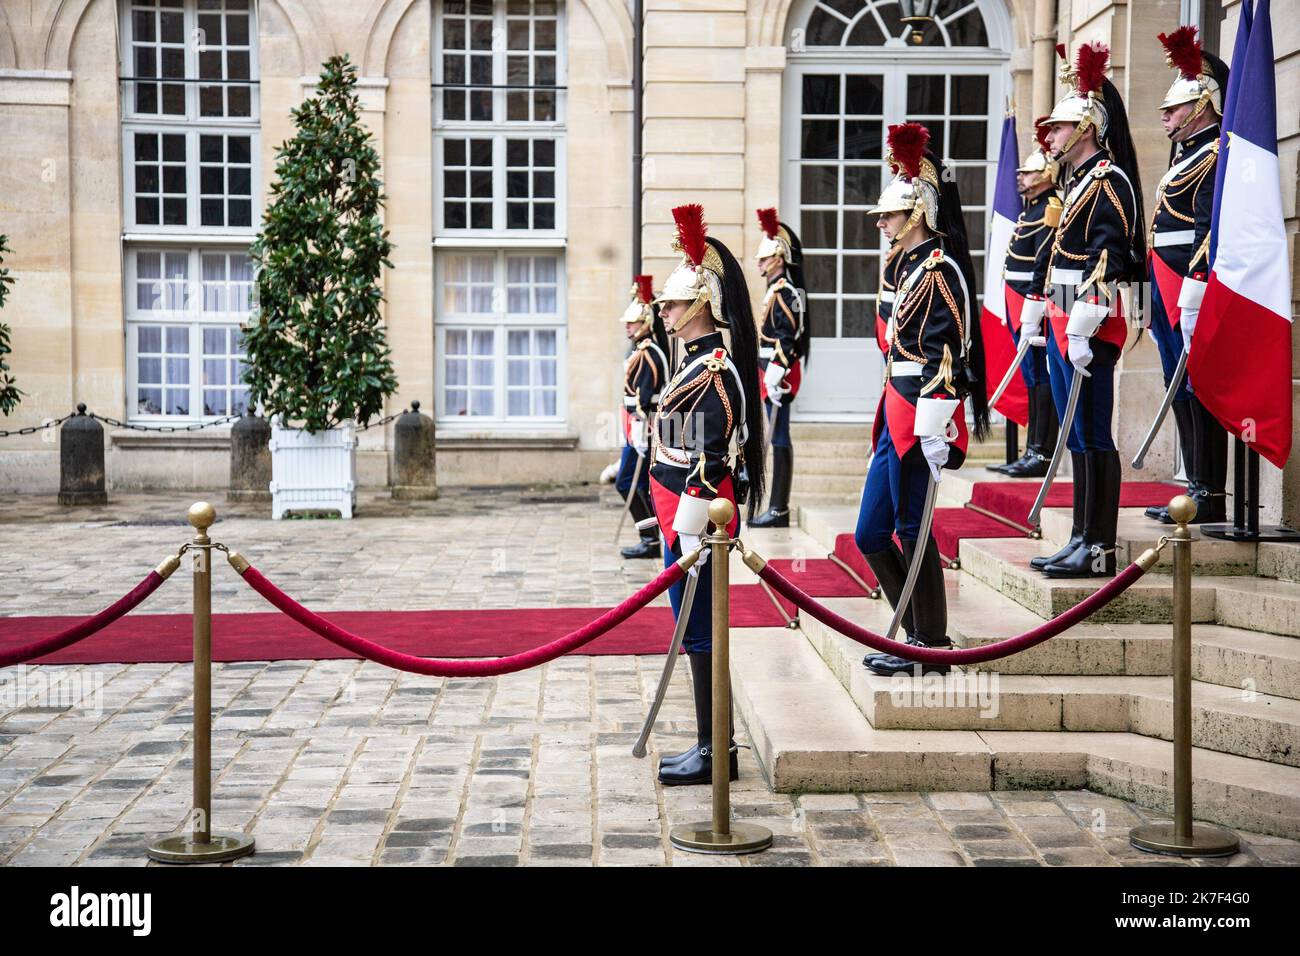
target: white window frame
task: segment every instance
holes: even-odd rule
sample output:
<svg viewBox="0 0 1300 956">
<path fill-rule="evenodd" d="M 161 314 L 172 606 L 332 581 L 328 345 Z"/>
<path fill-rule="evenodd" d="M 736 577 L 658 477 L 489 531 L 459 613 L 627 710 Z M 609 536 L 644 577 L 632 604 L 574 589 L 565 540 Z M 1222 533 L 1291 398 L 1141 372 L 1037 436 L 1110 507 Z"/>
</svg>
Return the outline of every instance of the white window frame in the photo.
<svg viewBox="0 0 1300 956">
<path fill-rule="evenodd" d="M 185 0 L 182 9 L 185 22 L 184 30 L 186 111 L 184 115 L 157 113 L 137 113 L 134 108 L 135 98 L 135 83 L 124 80 L 121 84 L 121 115 L 124 122 L 139 122 L 151 125 L 246 125 L 260 127 L 259 13 L 257 0 L 249 0 L 249 59 L 250 115 L 246 117 L 214 116 L 204 117 L 200 115 L 199 72 L 199 54 L 208 48 L 199 44 L 197 0 Z M 132 15 L 133 0 L 118 0 L 119 24 L 119 75 L 124 78 L 136 77 Z M 177 80 L 149 80 L 162 84 Z"/>
<path fill-rule="evenodd" d="M 437 368 L 436 410 L 439 428 L 466 432 L 535 431 L 540 427 L 553 428 L 563 425 L 567 419 L 567 333 L 568 329 L 565 256 L 562 249 L 547 247 L 515 248 L 453 247 L 444 249 L 440 247 L 435 258 L 435 317 Z M 508 331 L 544 331 L 556 333 L 555 378 L 556 414 L 552 416 L 508 416 Z M 447 412 L 446 335 L 448 330 L 493 330 L 494 415 L 452 415 Z M 449 313 L 444 310 L 444 264 L 448 256 L 493 256 L 493 311 L 489 313 Z M 514 256 L 551 257 L 556 260 L 556 311 L 553 316 L 533 312 L 512 314 L 508 312 L 507 259 Z"/>
<path fill-rule="evenodd" d="M 503 38 L 499 44 L 495 40 L 506 37 L 508 0 L 493 0 L 494 41 L 492 82 L 493 86 L 493 121 L 445 120 L 443 114 L 442 2 L 434 3 L 431 47 L 433 86 L 432 91 L 434 232 L 435 238 L 466 239 L 480 237 L 497 237 L 524 240 L 563 238 L 566 234 L 567 178 L 566 81 L 567 75 L 566 6 L 563 0 L 557 0 L 556 31 L 556 119 L 552 121 L 507 120 L 507 59 L 510 53 Z M 548 229 L 508 228 L 507 197 L 506 141 L 511 139 L 549 140 L 555 143 L 554 227 Z M 444 146 L 447 139 L 472 139 L 491 139 L 493 144 L 492 227 L 447 227 L 444 206 Z"/>
<path fill-rule="evenodd" d="M 204 49 L 197 44 L 198 0 L 185 0 L 182 10 L 185 21 L 185 65 L 187 110 L 185 116 L 134 112 L 134 82 L 121 82 L 123 227 L 129 234 L 184 235 L 201 241 L 209 236 L 255 236 L 262 213 L 259 80 L 258 41 L 259 22 L 257 4 L 250 0 L 250 117 L 199 116 L 199 55 Z M 186 171 L 187 221 L 184 225 L 142 224 L 136 221 L 135 194 L 135 133 L 178 134 L 186 136 Z M 246 226 L 203 226 L 201 220 L 199 138 L 204 135 L 249 136 L 250 166 L 250 223 Z M 132 36 L 132 0 L 119 0 L 119 69 L 122 77 L 135 76 Z"/>
<path fill-rule="evenodd" d="M 124 266 L 127 406 L 127 420 L 134 423 L 154 423 L 174 425 L 211 421 L 224 416 L 199 414 L 194 411 L 203 408 L 203 368 L 202 333 L 205 328 L 238 328 L 246 324 L 249 313 L 203 310 L 204 295 L 201 258 L 205 255 L 247 255 L 247 250 L 241 246 L 200 245 L 186 246 L 168 245 L 134 245 L 126 250 Z M 139 364 L 138 327 L 144 325 L 183 326 L 188 329 L 190 413 L 186 414 L 151 414 L 138 412 Z M 177 310 L 142 310 L 137 307 L 137 253 L 156 253 L 164 256 L 182 254 L 187 256 L 187 275 L 183 293 L 184 307 Z"/>
</svg>

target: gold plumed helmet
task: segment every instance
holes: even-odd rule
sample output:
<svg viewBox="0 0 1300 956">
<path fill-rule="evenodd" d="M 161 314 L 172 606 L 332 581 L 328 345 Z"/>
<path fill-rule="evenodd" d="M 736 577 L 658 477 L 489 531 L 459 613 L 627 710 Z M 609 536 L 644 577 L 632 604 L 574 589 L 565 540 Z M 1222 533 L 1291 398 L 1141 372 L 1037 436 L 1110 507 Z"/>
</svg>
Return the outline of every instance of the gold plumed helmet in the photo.
<svg viewBox="0 0 1300 956">
<path fill-rule="evenodd" d="M 1167 65 L 1179 71 L 1179 75 L 1168 90 L 1160 106 L 1160 110 L 1196 102 L 1196 106 L 1176 129 L 1182 129 L 1208 108 L 1222 117 L 1224 93 L 1203 50 L 1195 26 L 1183 26 L 1168 34 L 1160 33 L 1158 38 L 1165 50 Z"/>
<path fill-rule="evenodd" d="M 772 256 L 780 256 L 785 263 L 790 264 L 795 261 L 790 235 L 786 229 L 780 224 L 776 208 L 771 207 L 756 210 L 757 215 L 763 235 L 754 258 L 759 260 Z"/>
<path fill-rule="evenodd" d="M 682 262 L 673 270 L 654 302 L 689 301 L 693 305 L 676 325 L 683 328 L 706 304 L 710 305 L 714 321 L 722 327 L 727 324 L 723 307 L 722 281 L 724 273 L 724 265 L 716 250 L 706 241 L 707 229 L 701 204 L 688 204 L 672 209 L 677 231 L 671 248 L 683 254 Z"/>
<path fill-rule="evenodd" d="M 938 232 L 939 206 L 939 176 L 934 164 L 924 155 L 930 136 L 928 129 L 918 122 L 890 125 L 887 138 L 889 150 L 886 159 L 895 172 L 894 178 L 885 188 L 875 205 L 866 211 L 870 216 L 903 211 L 909 213 L 909 219 L 898 235 L 905 233 L 924 218 L 931 231 Z"/>
<path fill-rule="evenodd" d="M 653 313 L 651 304 L 654 300 L 652 275 L 636 275 L 634 279 L 634 284 L 630 290 L 631 300 L 621 318 L 623 324 L 641 323 L 646 327 L 653 322 Z"/>
<path fill-rule="evenodd" d="M 1057 123 L 1072 123 L 1078 126 L 1064 146 L 1051 158 L 1058 160 L 1074 146 L 1089 128 L 1095 128 L 1099 144 L 1105 144 L 1109 118 L 1103 99 L 1103 86 L 1110 56 L 1109 47 L 1099 41 L 1079 47 L 1074 66 L 1069 65 L 1064 44 L 1057 44 L 1057 52 L 1062 61 L 1059 79 L 1071 90 L 1055 106 L 1049 116 L 1039 121 L 1039 125 L 1048 127 Z"/>
</svg>

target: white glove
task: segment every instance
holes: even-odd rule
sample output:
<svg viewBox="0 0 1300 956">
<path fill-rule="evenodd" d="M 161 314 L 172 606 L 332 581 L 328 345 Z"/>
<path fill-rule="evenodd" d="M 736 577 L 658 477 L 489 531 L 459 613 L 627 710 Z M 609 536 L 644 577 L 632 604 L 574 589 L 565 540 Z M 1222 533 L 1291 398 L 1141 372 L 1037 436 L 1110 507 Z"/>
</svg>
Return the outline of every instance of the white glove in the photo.
<svg viewBox="0 0 1300 956">
<path fill-rule="evenodd" d="M 1046 299 L 1026 299 L 1023 305 L 1020 318 L 1020 336 L 1022 341 L 1025 337 L 1033 338 L 1040 335 L 1046 307 Z"/>
<path fill-rule="evenodd" d="M 948 461 L 949 453 L 949 444 L 942 436 L 922 436 L 920 440 L 923 455 L 928 463 L 932 476 L 937 484 L 941 479 L 941 471 Z"/>
<path fill-rule="evenodd" d="M 1179 322 L 1185 350 L 1190 352 L 1191 344 L 1195 328 L 1199 314 L 1199 309 L 1184 308 L 1181 312 L 1180 320 Z"/>
<path fill-rule="evenodd" d="M 1085 370 L 1093 357 L 1088 336 L 1069 334 L 1068 339 L 1068 359 L 1078 372 L 1086 376 L 1090 374 Z"/>
<path fill-rule="evenodd" d="M 779 407 L 782 403 L 785 393 L 769 386 L 767 392 L 767 400 L 775 407 Z"/>
<path fill-rule="evenodd" d="M 614 482 L 620 469 L 620 464 L 615 462 L 606 467 L 601 473 L 600 478 L 600 483 L 610 483 Z"/>
<path fill-rule="evenodd" d="M 678 539 L 680 549 L 683 556 L 694 551 L 701 545 L 701 535 L 679 532 Z M 699 558 L 687 572 L 694 576 L 707 562 L 711 548 L 705 548 L 701 553 Z"/>
</svg>

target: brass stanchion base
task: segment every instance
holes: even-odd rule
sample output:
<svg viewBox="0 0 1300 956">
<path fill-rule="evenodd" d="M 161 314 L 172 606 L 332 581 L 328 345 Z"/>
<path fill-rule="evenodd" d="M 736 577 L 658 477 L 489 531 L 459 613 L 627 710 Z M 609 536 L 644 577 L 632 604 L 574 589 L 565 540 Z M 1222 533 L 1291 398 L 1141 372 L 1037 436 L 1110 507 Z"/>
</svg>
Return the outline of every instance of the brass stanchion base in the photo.
<svg viewBox="0 0 1300 956">
<path fill-rule="evenodd" d="M 686 824 L 673 827 L 670 832 L 670 841 L 673 846 L 686 851 L 705 854 L 718 854 L 737 855 L 759 852 L 770 847 L 773 837 L 772 832 L 764 827 L 747 823 L 731 822 L 729 835 L 713 833 L 711 821 L 695 824 Z"/>
<path fill-rule="evenodd" d="M 1193 824 L 1190 844 L 1181 842 L 1176 835 L 1174 822 L 1159 822 L 1136 827 L 1130 830 L 1130 842 L 1132 846 L 1148 852 L 1182 857 L 1225 856 L 1238 852 L 1239 841 L 1236 835 L 1219 827 L 1197 823 Z"/>
<path fill-rule="evenodd" d="M 221 833 L 215 832 L 210 835 L 210 842 L 204 843 L 194 842 L 192 833 L 173 834 L 155 839 L 148 847 L 147 853 L 150 858 L 160 862 L 181 864 L 226 862 L 253 853 L 256 844 L 252 836 L 241 833 Z"/>
</svg>

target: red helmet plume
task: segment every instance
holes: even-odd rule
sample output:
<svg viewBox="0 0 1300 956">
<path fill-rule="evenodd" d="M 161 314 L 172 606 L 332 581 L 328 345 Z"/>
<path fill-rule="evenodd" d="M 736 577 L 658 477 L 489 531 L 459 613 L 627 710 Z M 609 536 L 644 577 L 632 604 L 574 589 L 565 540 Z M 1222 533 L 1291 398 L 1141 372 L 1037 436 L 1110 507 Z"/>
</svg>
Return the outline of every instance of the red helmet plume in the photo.
<svg viewBox="0 0 1300 956">
<path fill-rule="evenodd" d="M 636 275 L 634 280 L 639 300 L 644 304 L 648 304 L 654 299 L 653 286 L 653 277 L 649 275 Z"/>
<path fill-rule="evenodd" d="M 707 226 L 703 218 L 703 207 L 699 204 L 687 204 L 673 208 L 672 212 L 677 228 L 678 242 L 683 252 L 693 265 L 698 266 L 702 263 L 707 250 Z"/>
<path fill-rule="evenodd" d="M 1035 120 L 1035 134 L 1040 149 L 1045 153 L 1050 154 L 1052 151 L 1047 138 L 1051 128 L 1045 124 L 1050 117 L 1046 115 Z"/>
<path fill-rule="evenodd" d="M 773 239 L 777 237 L 779 229 L 779 223 L 777 211 L 774 207 L 769 207 L 756 210 L 761 229 L 768 238 Z"/>
<path fill-rule="evenodd" d="M 1091 93 L 1100 93 L 1105 79 L 1105 72 L 1109 64 L 1110 50 L 1107 45 L 1098 41 L 1081 46 L 1076 56 L 1077 89 L 1079 94 L 1085 96 Z"/>
<path fill-rule="evenodd" d="M 1202 46 L 1197 36 L 1197 28 L 1193 26 L 1181 26 L 1169 34 L 1162 33 L 1157 37 L 1165 49 L 1169 64 L 1178 69 L 1183 79 L 1196 80 L 1203 71 Z"/>
<path fill-rule="evenodd" d="M 910 180 L 916 179 L 920 176 L 922 159 L 930 138 L 929 130 L 921 123 L 910 122 L 889 126 L 887 140 L 890 153 L 890 162 L 896 172 L 901 171 L 904 176 Z"/>
</svg>

